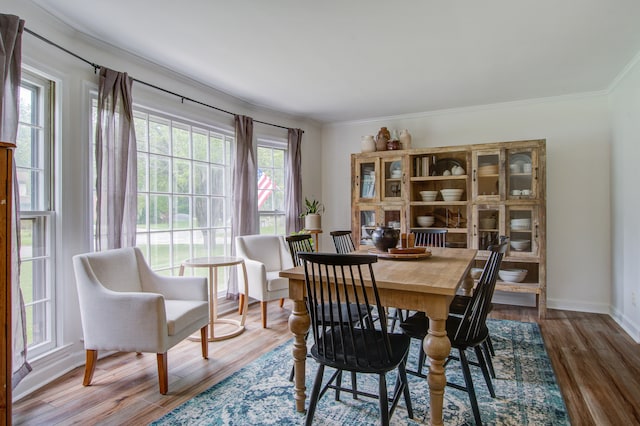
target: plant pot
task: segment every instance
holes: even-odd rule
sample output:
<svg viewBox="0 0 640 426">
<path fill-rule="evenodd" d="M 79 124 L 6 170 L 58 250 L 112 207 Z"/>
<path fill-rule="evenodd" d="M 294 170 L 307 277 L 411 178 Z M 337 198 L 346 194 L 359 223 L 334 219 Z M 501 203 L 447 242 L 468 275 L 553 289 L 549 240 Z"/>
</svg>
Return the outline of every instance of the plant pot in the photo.
<svg viewBox="0 0 640 426">
<path fill-rule="evenodd" d="M 306 215 L 305 216 L 305 224 L 304 228 L 308 230 L 320 230 L 321 228 L 321 215 L 319 214 L 308 214 Z"/>
</svg>

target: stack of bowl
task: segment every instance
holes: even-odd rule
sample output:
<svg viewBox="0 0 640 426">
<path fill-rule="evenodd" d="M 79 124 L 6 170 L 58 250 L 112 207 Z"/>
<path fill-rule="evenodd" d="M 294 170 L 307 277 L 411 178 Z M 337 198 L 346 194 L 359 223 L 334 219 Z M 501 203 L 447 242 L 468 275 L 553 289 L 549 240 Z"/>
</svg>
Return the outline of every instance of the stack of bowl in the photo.
<svg viewBox="0 0 640 426">
<path fill-rule="evenodd" d="M 515 240 L 513 238 L 510 242 L 511 248 L 517 251 L 524 251 L 529 249 L 530 247 L 530 240 Z"/>
<path fill-rule="evenodd" d="M 486 164 L 480 164 L 478 168 L 478 174 L 481 175 L 491 175 L 498 174 L 499 169 L 497 164 L 488 163 Z"/>
<path fill-rule="evenodd" d="M 420 195 L 422 199 L 422 201 L 427 202 L 431 202 L 435 201 L 436 197 L 437 197 L 438 191 L 435 191 L 428 190 L 424 191 L 420 191 Z"/>
<path fill-rule="evenodd" d="M 441 189 L 440 191 L 442 195 L 443 200 L 446 201 L 459 201 L 461 198 L 464 191 L 464 189 Z"/>
<path fill-rule="evenodd" d="M 531 219 L 529 218 L 521 218 L 517 219 L 511 219 L 510 224 L 512 230 L 530 230 L 531 228 Z"/>
<path fill-rule="evenodd" d="M 499 272 L 499 276 L 502 281 L 513 282 L 520 282 L 524 280 L 528 271 L 525 269 L 500 269 Z"/>
<path fill-rule="evenodd" d="M 483 268 L 471 268 L 469 274 L 471 278 L 476 280 L 479 279 L 483 271 Z"/>
<path fill-rule="evenodd" d="M 428 227 L 432 226 L 435 220 L 434 216 L 417 216 L 416 219 L 419 227 Z"/>
</svg>

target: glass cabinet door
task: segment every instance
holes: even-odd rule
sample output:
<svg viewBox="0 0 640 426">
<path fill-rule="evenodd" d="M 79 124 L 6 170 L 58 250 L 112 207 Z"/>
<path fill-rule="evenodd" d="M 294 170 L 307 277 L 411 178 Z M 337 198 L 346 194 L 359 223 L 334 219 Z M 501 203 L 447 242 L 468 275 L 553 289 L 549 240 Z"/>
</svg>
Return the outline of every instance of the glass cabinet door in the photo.
<svg viewBox="0 0 640 426">
<path fill-rule="evenodd" d="M 402 206 L 382 206 L 383 223 L 384 225 L 392 228 L 401 230 L 405 229 L 404 222 L 403 214 L 403 210 Z"/>
<path fill-rule="evenodd" d="M 538 227 L 539 227 L 537 211 L 537 207 L 533 206 L 510 206 L 507 212 L 507 221 L 508 235 L 510 239 L 509 255 L 514 256 L 523 256 L 525 257 L 538 255 Z"/>
<path fill-rule="evenodd" d="M 379 221 L 376 208 L 372 206 L 371 208 L 361 207 L 357 210 L 358 228 L 352 231 L 354 235 L 354 241 L 359 242 L 360 245 L 373 245 L 372 237 L 372 233 L 375 229 L 376 225 Z"/>
<path fill-rule="evenodd" d="M 357 159 L 355 166 L 356 170 L 357 200 L 361 202 L 374 201 L 378 201 L 379 187 L 379 173 L 378 169 L 379 159 L 375 158 L 370 159 Z"/>
<path fill-rule="evenodd" d="M 382 181 L 382 200 L 387 201 L 402 200 L 405 175 L 401 157 L 395 157 L 393 158 L 384 158 L 381 163 Z"/>
<path fill-rule="evenodd" d="M 504 231 L 501 227 L 503 222 L 504 214 L 504 207 L 499 205 L 474 205 L 473 240 L 473 247 L 479 250 L 488 250 L 491 245 L 498 244 L 500 235 L 504 235 Z"/>
<path fill-rule="evenodd" d="M 472 177 L 473 189 L 473 195 L 476 200 L 496 201 L 500 199 L 500 190 L 501 186 L 500 177 L 500 173 L 501 159 L 500 150 L 484 150 L 475 152 L 473 158 L 473 173 Z"/>
<path fill-rule="evenodd" d="M 533 199 L 538 198 L 538 158 L 536 149 L 521 149 L 517 150 L 507 150 L 507 170 L 508 180 L 507 195 L 509 199 Z"/>
</svg>

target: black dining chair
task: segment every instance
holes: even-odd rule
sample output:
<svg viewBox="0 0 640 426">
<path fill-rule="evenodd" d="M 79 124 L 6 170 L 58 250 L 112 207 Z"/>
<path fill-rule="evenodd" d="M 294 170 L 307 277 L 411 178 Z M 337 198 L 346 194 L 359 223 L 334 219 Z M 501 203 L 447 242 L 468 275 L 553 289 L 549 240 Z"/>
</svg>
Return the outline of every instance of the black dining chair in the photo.
<svg viewBox="0 0 640 426">
<path fill-rule="evenodd" d="M 285 237 L 286 242 L 287 242 L 294 266 L 299 266 L 301 263 L 298 257 L 298 252 L 314 252 L 313 239 L 312 234 L 294 234 Z"/>
<path fill-rule="evenodd" d="M 336 251 L 336 253 L 343 254 L 350 253 L 355 251 L 355 245 L 352 238 L 352 232 L 349 230 L 338 230 L 336 231 L 331 231 L 330 234 L 333 240 Z"/>
<path fill-rule="evenodd" d="M 474 387 L 469 365 L 475 365 L 467 359 L 466 350 L 473 347 L 478 361 L 477 364 L 481 369 L 491 396 L 495 398 L 495 393 L 485 358 L 483 354 L 482 346 L 489 336 L 486 320 L 490 307 L 501 263 L 508 244 L 508 238 L 503 237 L 500 244 L 489 248 L 490 254 L 475 290 L 462 316 L 454 315 L 449 315 L 446 322 L 446 329 L 451 342 L 452 349 L 457 349 L 458 357 L 450 354 L 445 364 L 446 365 L 453 359 L 458 359 L 461 365 L 465 382 L 465 386 L 447 381 L 447 385 L 468 392 L 476 425 L 482 424 Z M 422 341 L 428 333 L 429 323 L 428 319 L 422 312 L 412 316 L 399 326 L 409 336 Z"/>
<path fill-rule="evenodd" d="M 308 311 L 310 315 L 313 344 L 310 353 L 319 365 L 312 389 L 305 424 L 311 425 L 319 400 L 329 388 L 335 390 L 335 398 L 339 401 L 340 391 L 357 392 L 342 385 L 342 371 L 365 374 L 378 374 L 378 394 L 357 391 L 358 395 L 379 399 L 381 425 L 387 425 L 402 395 L 404 396 L 409 418 L 413 418 L 413 414 L 405 366 L 410 344 L 410 336 L 403 334 L 389 333 L 385 327 L 379 327 L 375 324 L 386 324 L 385 311 L 381 304 L 372 266 L 377 260 L 377 256 L 351 254 L 299 253 L 299 257 L 304 261 Z M 397 377 L 393 393 L 389 397 L 387 389 L 386 373 L 397 369 Z M 327 382 L 323 385 L 325 367 L 336 369 Z M 340 306 L 349 306 L 345 317 Z M 383 320 L 379 323 L 374 319 L 377 315 Z M 369 283 L 365 283 L 364 274 L 368 276 Z M 364 310 L 357 308 L 364 305 Z M 334 317 L 337 311 L 339 318 Z"/>
<path fill-rule="evenodd" d="M 438 247 L 446 247 L 446 239 L 448 231 L 447 229 L 421 229 L 419 230 L 413 230 L 412 232 L 415 236 L 415 246 Z"/>
</svg>

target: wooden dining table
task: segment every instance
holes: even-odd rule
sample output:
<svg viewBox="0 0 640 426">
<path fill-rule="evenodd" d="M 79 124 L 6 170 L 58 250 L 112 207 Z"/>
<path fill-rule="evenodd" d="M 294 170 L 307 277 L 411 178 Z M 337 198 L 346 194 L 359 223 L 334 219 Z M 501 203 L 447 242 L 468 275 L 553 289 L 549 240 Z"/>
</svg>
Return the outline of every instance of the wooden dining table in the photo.
<svg viewBox="0 0 640 426">
<path fill-rule="evenodd" d="M 430 395 L 430 425 L 443 425 L 443 405 L 446 380 L 444 363 L 450 352 L 451 344 L 446 332 L 446 321 L 449 311 L 449 306 L 454 296 L 462 286 L 465 293 L 470 293 L 473 282 L 467 275 L 478 250 L 472 249 L 430 248 L 432 255 L 425 258 L 406 260 L 380 258 L 373 265 L 374 277 L 383 306 L 427 312 L 429 319 L 429 331 L 423 342 L 423 347 L 429 359 L 428 383 Z M 305 303 L 306 288 L 305 284 L 304 265 L 279 272 L 281 277 L 289 278 L 289 296 L 293 303 L 293 308 L 289 320 L 289 327 L 294 336 L 293 353 L 295 370 L 294 395 L 296 411 L 305 412 L 306 391 L 305 374 L 307 351 L 305 336 L 310 326 L 310 320 Z M 370 284 L 371 282 L 366 271 L 365 280 Z"/>
</svg>

